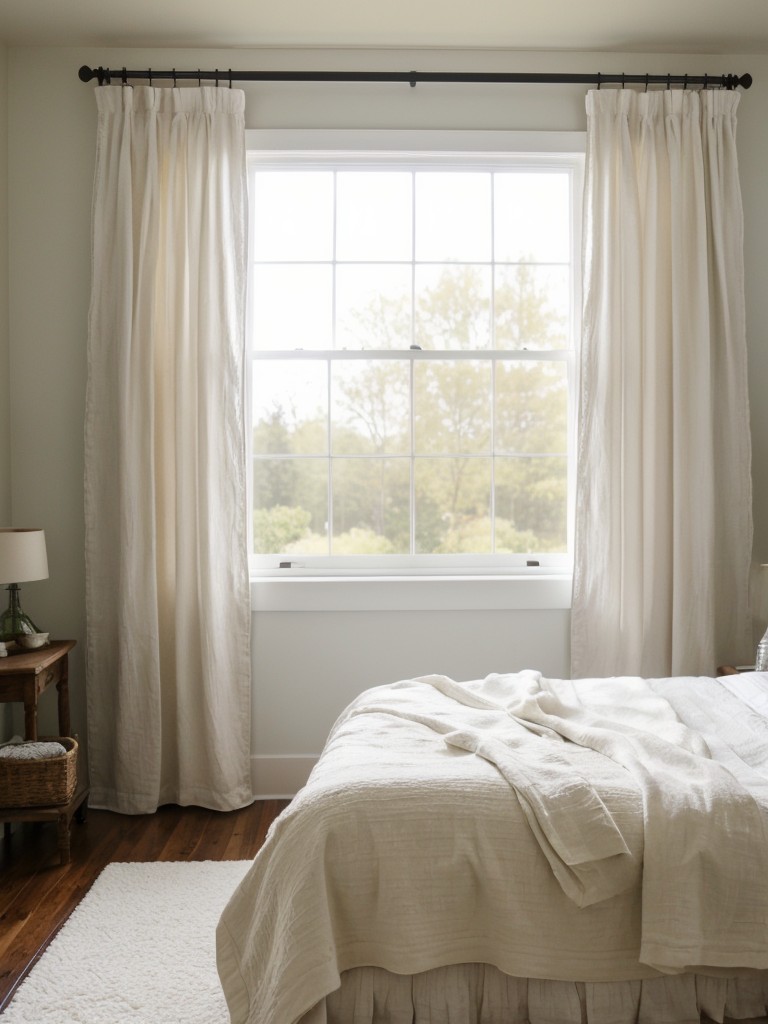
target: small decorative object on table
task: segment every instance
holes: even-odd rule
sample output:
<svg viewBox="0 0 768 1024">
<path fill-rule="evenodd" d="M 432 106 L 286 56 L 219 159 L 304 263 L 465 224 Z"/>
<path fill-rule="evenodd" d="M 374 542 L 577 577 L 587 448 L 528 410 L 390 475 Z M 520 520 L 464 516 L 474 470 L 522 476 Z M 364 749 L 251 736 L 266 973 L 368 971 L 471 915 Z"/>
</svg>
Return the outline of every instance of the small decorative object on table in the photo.
<svg viewBox="0 0 768 1024">
<path fill-rule="evenodd" d="M 757 647 L 755 671 L 768 671 L 768 629 L 766 629 Z"/>
<path fill-rule="evenodd" d="M 17 638 L 17 643 L 22 647 L 29 649 L 37 649 L 46 645 L 48 642 L 50 634 L 47 632 L 35 632 L 31 633 L 20 634 Z"/>
<path fill-rule="evenodd" d="M 755 671 L 768 671 L 768 627 L 757 645 Z M 761 569 L 768 569 L 768 564 L 762 564 Z"/>
</svg>

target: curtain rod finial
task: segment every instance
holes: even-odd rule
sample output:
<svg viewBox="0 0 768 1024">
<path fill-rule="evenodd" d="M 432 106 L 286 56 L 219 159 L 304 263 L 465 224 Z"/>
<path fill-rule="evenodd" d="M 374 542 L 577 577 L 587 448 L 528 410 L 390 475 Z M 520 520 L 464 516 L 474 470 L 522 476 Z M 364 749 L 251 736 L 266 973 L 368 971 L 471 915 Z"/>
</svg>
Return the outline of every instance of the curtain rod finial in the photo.
<svg viewBox="0 0 768 1024">
<path fill-rule="evenodd" d="M 97 76 L 96 74 L 88 65 L 84 65 L 79 68 L 78 76 L 80 80 L 87 83 Z"/>
</svg>

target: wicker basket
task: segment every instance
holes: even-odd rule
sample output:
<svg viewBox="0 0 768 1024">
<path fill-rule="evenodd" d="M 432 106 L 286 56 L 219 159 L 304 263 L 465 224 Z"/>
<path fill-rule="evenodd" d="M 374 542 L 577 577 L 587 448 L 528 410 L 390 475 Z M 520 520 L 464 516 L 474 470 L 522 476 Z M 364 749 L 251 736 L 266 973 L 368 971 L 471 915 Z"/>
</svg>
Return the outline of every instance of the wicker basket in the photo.
<svg viewBox="0 0 768 1024">
<path fill-rule="evenodd" d="M 0 808 L 37 807 L 64 805 L 72 798 L 76 785 L 78 744 L 75 739 L 68 737 L 42 737 L 41 739 L 57 741 L 65 747 L 67 753 L 58 757 L 21 761 L 0 758 Z"/>
</svg>

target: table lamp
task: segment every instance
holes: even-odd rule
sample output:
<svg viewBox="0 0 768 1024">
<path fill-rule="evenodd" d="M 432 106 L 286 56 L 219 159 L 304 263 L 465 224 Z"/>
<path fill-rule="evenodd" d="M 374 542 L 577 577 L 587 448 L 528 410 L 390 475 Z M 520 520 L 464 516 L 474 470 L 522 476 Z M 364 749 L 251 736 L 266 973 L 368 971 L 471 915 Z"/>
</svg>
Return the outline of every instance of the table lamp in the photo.
<svg viewBox="0 0 768 1024">
<path fill-rule="evenodd" d="M 6 584 L 9 592 L 9 606 L 0 616 L 0 641 L 12 640 L 20 635 L 41 632 L 21 608 L 19 596 L 19 583 L 44 579 L 49 577 L 44 529 L 28 529 L 0 528 L 0 584 Z"/>
</svg>

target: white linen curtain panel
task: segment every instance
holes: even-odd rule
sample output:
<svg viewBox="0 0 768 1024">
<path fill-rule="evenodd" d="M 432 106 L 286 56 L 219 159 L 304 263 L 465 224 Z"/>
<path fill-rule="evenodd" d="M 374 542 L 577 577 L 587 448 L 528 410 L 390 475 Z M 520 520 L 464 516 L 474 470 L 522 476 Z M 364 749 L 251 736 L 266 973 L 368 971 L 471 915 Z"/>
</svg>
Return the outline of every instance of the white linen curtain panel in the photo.
<svg viewBox="0 0 768 1024">
<path fill-rule="evenodd" d="M 87 710 L 92 805 L 127 813 L 148 813 L 167 802 L 226 810 L 250 803 L 250 631 L 244 426 L 244 299 L 246 256 L 246 203 L 244 97 L 242 90 L 105 87 L 97 88 L 98 130 L 94 193 L 92 294 L 89 321 L 85 458 L 87 653 Z"/>
<path fill-rule="evenodd" d="M 743 283 L 743 223 L 736 150 L 737 92 L 685 90 L 639 93 L 628 90 L 593 90 L 587 97 L 588 128 L 585 207 L 585 285 L 571 650 L 573 676 L 714 674 L 718 663 L 750 657 L 748 587 L 752 537 L 750 444 Z"/>
</svg>

